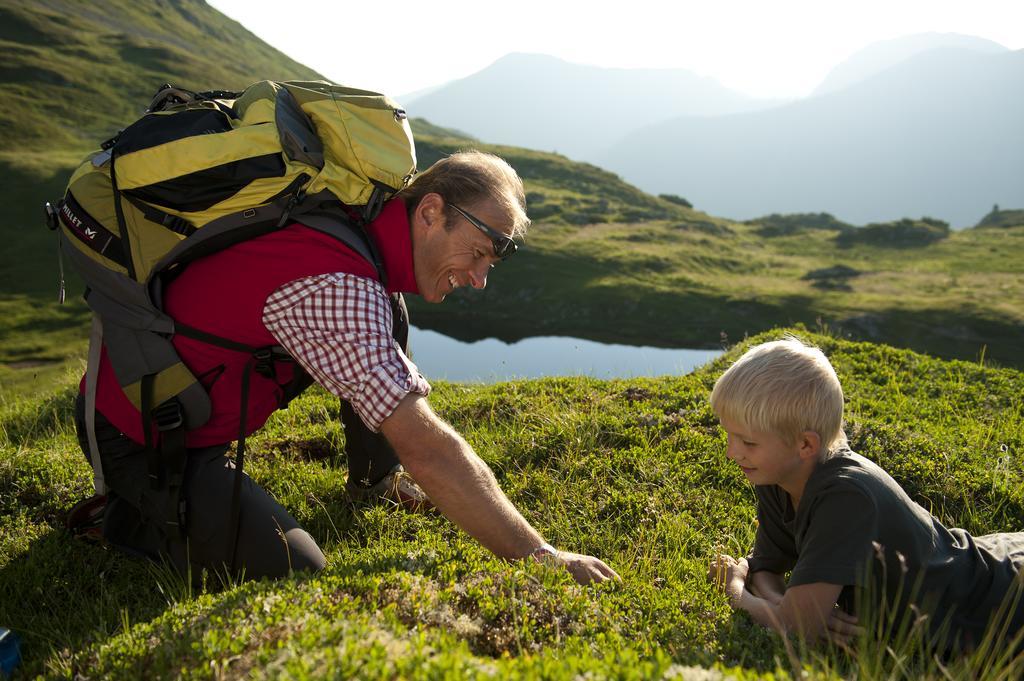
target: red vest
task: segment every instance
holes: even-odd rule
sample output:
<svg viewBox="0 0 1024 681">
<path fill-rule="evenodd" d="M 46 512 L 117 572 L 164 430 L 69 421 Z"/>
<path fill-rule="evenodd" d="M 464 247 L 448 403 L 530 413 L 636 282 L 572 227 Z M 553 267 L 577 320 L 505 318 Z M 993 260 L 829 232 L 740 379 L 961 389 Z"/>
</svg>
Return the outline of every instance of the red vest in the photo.
<svg viewBox="0 0 1024 681">
<path fill-rule="evenodd" d="M 276 345 L 276 341 L 262 324 L 262 312 L 267 297 L 281 286 L 296 279 L 319 274 L 342 272 L 373 279 L 379 279 L 373 266 L 338 240 L 297 223 L 281 230 L 237 244 L 192 263 L 166 289 L 165 310 L 173 319 L 188 326 L 251 346 Z M 230 442 L 238 437 L 241 402 L 241 377 L 251 356 L 178 335 L 172 341 L 183 362 L 208 390 L 213 408 L 208 423 L 186 434 L 187 447 L 203 447 Z M 392 199 L 368 229 L 379 247 L 388 277 L 388 292 L 417 292 L 412 265 L 411 237 L 404 202 Z M 122 432 L 141 445 L 144 441 L 140 414 L 119 387 L 104 348 L 98 376 L 96 409 Z M 247 435 L 260 428 L 279 405 L 282 387 L 292 379 L 292 367 L 287 363 L 277 363 L 275 380 L 250 372 L 246 427 Z"/>
</svg>

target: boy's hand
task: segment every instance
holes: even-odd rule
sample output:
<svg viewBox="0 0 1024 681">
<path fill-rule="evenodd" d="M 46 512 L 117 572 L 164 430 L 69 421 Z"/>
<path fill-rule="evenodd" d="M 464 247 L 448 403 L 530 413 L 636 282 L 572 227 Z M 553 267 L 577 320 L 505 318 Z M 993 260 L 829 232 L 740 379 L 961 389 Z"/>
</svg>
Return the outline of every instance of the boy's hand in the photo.
<svg viewBox="0 0 1024 681">
<path fill-rule="evenodd" d="M 864 628 L 857 625 L 858 618 L 848 613 L 836 606 L 831 612 L 826 624 L 829 637 L 836 642 L 843 644 L 849 643 L 853 639 L 863 634 Z"/>
<path fill-rule="evenodd" d="M 724 554 L 719 554 L 711 563 L 709 570 L 709 579 L 728 596 L 731 606 L 737 607 L 745 587 L 748 571 L 747 561 L 743 558 L 738 560 Z"/>
</svg>

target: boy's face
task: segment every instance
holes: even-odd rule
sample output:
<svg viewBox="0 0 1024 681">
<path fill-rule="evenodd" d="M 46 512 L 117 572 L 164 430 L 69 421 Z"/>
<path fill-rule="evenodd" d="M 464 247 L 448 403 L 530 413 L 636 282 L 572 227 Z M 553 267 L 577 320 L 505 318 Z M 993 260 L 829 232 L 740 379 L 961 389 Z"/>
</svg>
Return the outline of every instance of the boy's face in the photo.
<svg viewBox="0 0 1024 681">
<path fill-rule="evenodd" d="M 798 443 L 788 443 L 780 436 L 774 433 L 753 430 L 727 418 L 720 418 L 720 422 L 727 435 L 727 457 L 737 463 L 749 481 L 756 485 L 778 485 L 788 490 L 794 483 L 801 483 L 806 472 Z"/>
</svg>

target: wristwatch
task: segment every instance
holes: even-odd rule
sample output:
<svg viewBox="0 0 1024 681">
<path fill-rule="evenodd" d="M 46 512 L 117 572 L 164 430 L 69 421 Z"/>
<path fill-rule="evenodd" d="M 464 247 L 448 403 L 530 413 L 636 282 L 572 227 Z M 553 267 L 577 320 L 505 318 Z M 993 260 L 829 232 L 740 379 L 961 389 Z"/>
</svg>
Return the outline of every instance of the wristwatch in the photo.
<svg viewBox="0 0 1024 681">
<path fill-rule="evenodd" d="M 529 557 L 538 562 L 545 563 L 551 563 L 557 560 L 559 554 L 558 550 L 548 543 L 545 542 L 533 550 L 529 555 Z"/>
</svg>

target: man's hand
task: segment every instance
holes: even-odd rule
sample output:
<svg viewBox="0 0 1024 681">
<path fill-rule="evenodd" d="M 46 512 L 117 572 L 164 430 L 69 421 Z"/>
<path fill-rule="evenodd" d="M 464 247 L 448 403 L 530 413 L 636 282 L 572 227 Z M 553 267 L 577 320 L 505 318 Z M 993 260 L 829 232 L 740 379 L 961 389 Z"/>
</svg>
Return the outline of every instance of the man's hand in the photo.
<svg viewBox="0 0 1024 681">
<path fill-rule="evenodd" d="M 508 559 L 521 559 L 543 544 L 543 538 L 525 519 L 501 491 L 491 470 L 453 429 L 435 415 L 423 395 L 409 394 L 382 424 L 382 432 L 395 450 L 401 462 L 441 512 L 496 555 Z M 552 562 L 566 568 L 577 582 L 581 584 L 620 578 L 613 570 L 597 558 L 569 552 L 556 552 L 549 557 Z"/>
<path fill-rule="evenodd" d="M 711 563 L 709 570 L 709 579 L 728 596 L 730 603 L 734 608 L 738 606 L 744 590 L 748 573 L 748 565 L 746 559 L 742 558 L 738 560 L 724 554 L 719 554 Z"/>
<path fill-rule="evenodd" d="M 601 582 L 611 579 L 621 582 L 621 578 L 617 573 L 598 558 L 586 555 L 563 551 L 559 551 L 556 556 L 552 556 L 552 561 L 562 565 L 579 584 L 587 584 L 594 581 Z"/>
</svg>

